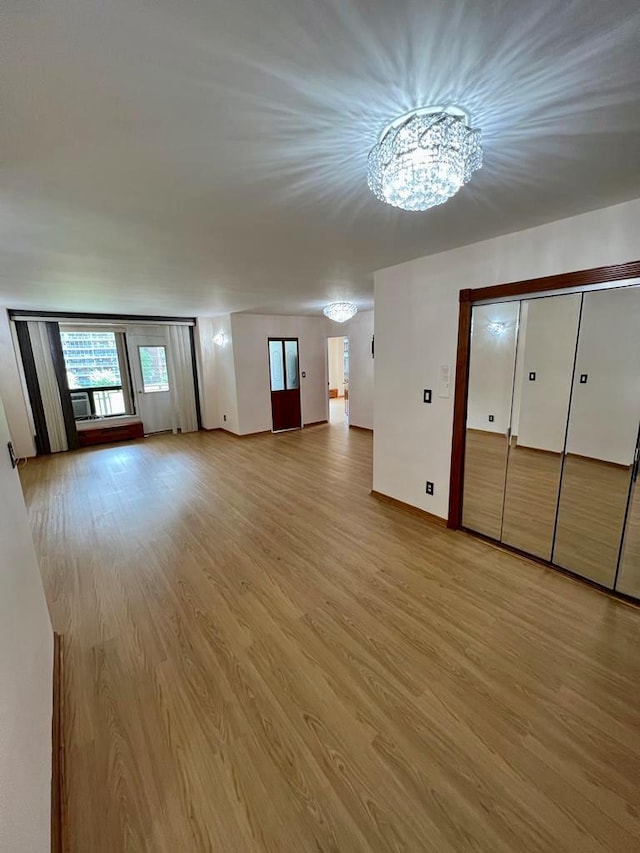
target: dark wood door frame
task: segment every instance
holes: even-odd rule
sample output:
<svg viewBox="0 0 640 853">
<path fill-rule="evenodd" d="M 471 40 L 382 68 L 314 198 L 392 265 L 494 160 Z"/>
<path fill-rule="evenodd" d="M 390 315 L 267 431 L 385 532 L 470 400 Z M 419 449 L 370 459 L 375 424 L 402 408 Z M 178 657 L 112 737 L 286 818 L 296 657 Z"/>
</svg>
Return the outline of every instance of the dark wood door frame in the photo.
<svg viewBox="0 0 640 853">
<path fill-rule="evenodd" d="M 459 296 L 459 306 L 458 341 L 455 383 L 454 414 L 450 479 L 448 528 L 459 529 L 462 525 L 462 508 L 465 450 L 465 434 L 469 377 L 472 308 L 474 304 L 487 301 L 498 301 L 541 294 L 546 292 L 568 290 L 591 285 L 617 282 L 640 277 L 640 260 L 623 264 L 607 266 L 493 286 L 461 290 Z"/>
</svg>

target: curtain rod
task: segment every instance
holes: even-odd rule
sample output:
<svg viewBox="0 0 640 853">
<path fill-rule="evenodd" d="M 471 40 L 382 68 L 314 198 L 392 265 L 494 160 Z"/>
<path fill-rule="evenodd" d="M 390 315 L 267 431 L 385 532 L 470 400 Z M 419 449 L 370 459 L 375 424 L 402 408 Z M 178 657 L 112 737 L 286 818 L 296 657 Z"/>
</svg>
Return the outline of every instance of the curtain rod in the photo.
<svg viewBox="0 0 640 853">
<path fill-rule="evenodd" d="M 183 317 L 169 317 L 145 315 L 110 314 L 63 312 L 55 312 L 27 310 L 9 309 L 8 313 L 11 320 L 18 321 L 37 321 L 67 323 L 71 324 L 81 322 L 85 323 L 90 322 L 97 325 L 102 324 L 118 324 L 127 323 L 137 325 L 178 325 L 195 326 L 195 318 Z"/>
</svg>

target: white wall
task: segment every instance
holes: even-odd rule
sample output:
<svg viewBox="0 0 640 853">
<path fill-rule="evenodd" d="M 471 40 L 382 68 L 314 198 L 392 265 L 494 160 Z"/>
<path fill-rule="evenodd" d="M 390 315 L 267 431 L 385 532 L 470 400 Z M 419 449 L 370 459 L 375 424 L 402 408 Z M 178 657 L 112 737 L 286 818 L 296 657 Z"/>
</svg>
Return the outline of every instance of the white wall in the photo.
<svg viewBox="0 0 640 853">
<path fill-rule="evenodd" d="M 624 465 L 632 465 L 640 417 L 640 287 L 629 287 L 616 290 L 587 293 L 584 297 L 576 363 L 576 377 L 574 381 L 569 428 L 567 438 L 567 452 Z M 579 374 L 588 374 L 587 384 L 579 383 Z"/>
<path fill-rule="evenodd" d="M 213 318 L 197 318 L 194 335 L 201 415 L 203 429 L 217 429 L 220 425 L 220 416 L 218 408 L 218 387 L 217 372 L 218 366 L 216 348 L 213 339 L 220 331 L 220 322 Z"/>
<path fill-rule="evenodd" d="M 521 374 L 516 378 L 521 382 L 519 418 L 519 423 L 513 427 L 513 433 L 517 435 L 518 445 L 560 453 L 564 448 L 580 310 L 581 295 L 574 294 L 535 299 L 523 303 L 520 335 L 526 334 L 523 343 L 523 361 Z M 537 376 L 534 381 L 528 380 L 532 371 Z"/>
<path fill-rule="evenodd" d="M 10 853 L 50 853 L 51 740 L 53 636 L 17 471 L 12 469 L 6 449 L 9 433 L 4 411 L 0 402 L 0 735 L 0 850 Z"/>
<path fill-rule="evenodd" d="M 519 302 L 497 304 L 473 307 L 467 423 L 467 428 L 505 434 L 510 424 L 518 326 Z M 491 323 L 501 323 L 505 327 L 499 334 L 493 333 Z"/>
<path fill-rule="evenodd" d="M 220 333 L 224 336 L 224 342 L 220 345 L 215 345 L 215 357 L 214 372 L 215 380 L 214 395 L 215 403 L 206 406 L 213 411 L 217 411 L 218 421 L 217 426 L 236 434 L 240 433 L 234 351 L 234 343 L 231 316 L 227 314 L 214 318 L 213 325 L 216 335 Z M 214 428 L 213 425 L 207 428 Z"/>
<path fill-rule="evenodd" d="M 640 259 L 640 199 L 417 260 L 375 273 L 375 349 L 374 489 L 445 518 L 447 514 L 453 409 L 453 386 L 448 400 L 435 396 L 432 405 L 422 403 L 422 388 L 437 388 L 438 369 L 441 364 L 455 365 L 457 342 L 458 296 L 459 290 L 632 261 Z M 425 480 L 435 482 L 434 496 L 425 495 Z"/>
<path fill-rule="evenodd" d="M 300 379 L 303 425 L 327 420 L 328 403 L 326 343 L 324 318 L 239 314 L 232 314 L 231 319 L 238 411 L 238 434 L 247 434 L 271 430 L 272 424 L 268 347 L 268 337 L 298 337 L 299 343 L 300 373 L 305 372 L 307 377 Z"/>
<path fill-rule="evenodd" d="M 336 389 L 341 398 L 344 394 L 344 335 L 339 337 L 332 337 L 328 338 L 328 385 L 329 389 Z"/>
<path fill-rule="evenodd" d="M 0 308 L 0 397 L 4 402 L 5 410 L 12 441 L 17 454 L 22 457 L 30 457 L 35 455 L 35 446 L 30 411 L 23 389 L 19 365 L 14 347 L 7 311 Z"/>
<path fill-rule="evenodd" d="M 349 385 L 349 421 L 350 425 L 373 430 L 374 384 L 374 369 L 377 358 L 372 357 L 371 346 L 374 333 L 374 311 L 359 312 L 352 320 L 341 325 L 341 333 L 349 337 L 349 364 L 350 368 Z M 336 323 L 327 320 L 327 335 L 335 335 Z"/>
</svg>

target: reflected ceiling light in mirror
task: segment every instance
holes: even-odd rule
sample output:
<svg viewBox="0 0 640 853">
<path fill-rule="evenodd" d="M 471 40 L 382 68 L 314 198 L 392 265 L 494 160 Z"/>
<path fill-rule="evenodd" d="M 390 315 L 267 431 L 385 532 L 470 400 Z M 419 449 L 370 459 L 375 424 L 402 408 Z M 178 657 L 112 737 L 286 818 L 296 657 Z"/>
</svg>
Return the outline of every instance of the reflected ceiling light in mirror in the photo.
<svg viewBox="0 0 640 853">
<path fill-rule="evenodd" d="M 410 211 L 423 211 L 443 203 L 456 194 L 461 187 L 471 179 L 472 174 L 482 166 L 481 131 L 470 127 L 470 120 L 466 111 L 456 106 L 429 106 L 413 110 L 392 121 L 383 129 L 378 142 L 370 152 L 368 162 L 368 186 L 377 198 L 391 205 Z"/>
<path fill-rule="evenodd" d="M 495 322 L 491 322 L 486 326 L 489 333 L 497 337 L 502 336 L 505 332 L 507 327 L 507 323 L 494 321 Z"/>
<path fill-rule="evenodd" d="M 327 305 L 323 310 L 324 315 L 336 322 L 342 323 L 352 318 L 357 312 L 357 307 L 355 304 L 347 302 L 337 302 Z"/>
<path fill-rule="evenodd" d="M 226 341 L 226 335 L 222 332 L 220 332 L 213 337 L 213 343 L 217 346 L 221 347 L 225 345 Z"/>
</svg>

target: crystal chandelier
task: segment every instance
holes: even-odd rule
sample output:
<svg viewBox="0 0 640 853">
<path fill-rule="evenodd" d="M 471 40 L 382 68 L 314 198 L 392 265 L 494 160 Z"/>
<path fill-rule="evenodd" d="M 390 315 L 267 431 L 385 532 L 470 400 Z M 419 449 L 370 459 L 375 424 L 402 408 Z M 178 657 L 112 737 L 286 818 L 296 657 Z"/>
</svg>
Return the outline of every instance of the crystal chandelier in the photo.
<svg viewBox="0 0 640 853">
<path fill-rule="evenodd" d="M 414 110 L 396 119 L 384 128 L 377 143 L 370 152 L 368 162 L 368 186 L 378 199 L 405 210 L 422 211 L 445 202 L 454 195 L 482 165 L 481 131 L 469 127 L 469 116 L 463 109 L 451 106 L 432 106 Z"/>
<path fill-rule="evenodd" d="M 330 319 L 337 322 L 342 323 L 352 318 L 357 312 L 357 307 L 355 304 L 347 302 L 337 302 L 327 305 L 323 310 L 324 315 Z"/>
</svg>

